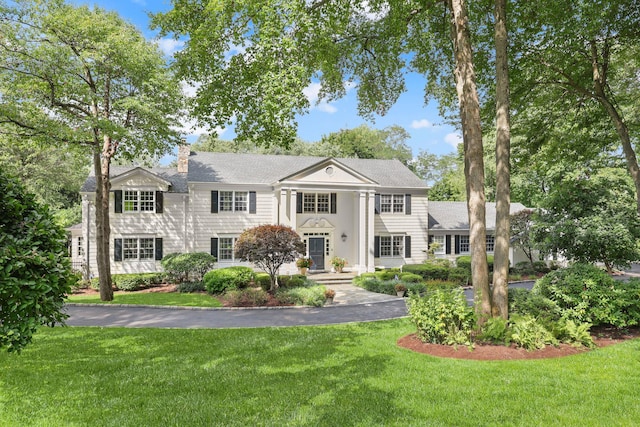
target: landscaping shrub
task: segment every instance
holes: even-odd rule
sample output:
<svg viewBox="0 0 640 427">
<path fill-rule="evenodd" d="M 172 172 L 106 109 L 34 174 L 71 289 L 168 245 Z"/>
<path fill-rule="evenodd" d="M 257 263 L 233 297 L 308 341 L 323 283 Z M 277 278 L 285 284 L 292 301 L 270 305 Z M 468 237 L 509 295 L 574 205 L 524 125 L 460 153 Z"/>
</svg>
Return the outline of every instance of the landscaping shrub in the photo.
<svg viewBox="0 0 640 427">
<path fill-rule="evenodd" d="M 112 275 L 112 279 L 117 288 L 124 291 L 136 291 L 164 283 L 164 273 L 133 273 L 131 274 L 118 274 Z"/>
<path fill-rule="evenodd" d="M 471 255 L 464 255 L 456 258 L 456 266 L 458 267 L 468 269 L 466 270 L 471 271 Z M 493 255 L 487 255 L 487 259 L 488 269 L 489 272 L 493 272 L 494 259 Z"/>
<path fill-rule="evenodd" d="M 617 282 L 605 272 L 592 265 L 582 264 L 575 264 L 565 269 L 552 271 L 543 278 L 538 280 L 533 288 L 533 292 L 552 300 L 558 307 L 561 312 L 561 317 L 579 323 L 590 323 L 594 325 L 607 324 L 620 328 L 640 324 L 640 281 L 634 280 L 627 282 Z"/>
<path fill-rule="evenodd" d="M 279 288 L 276 292 L 275 297 L 283 303 L 288 304 L 314 306 L 318 307 L 323 305 L 325 300 L 325 295 L 324 293 L 326 289 L 324 286 L 313 286 L 309 287 Z"/>
<path fill-rule="evenodd" d="M 532 316 L 526 316 L 512 315 L 510 319 L 510 340 L 517 345 L 528 350 L 532 350 L 544 348 L 547 344 L 558 345 L 558 340 L 545 327 Z"/>
<path fill-rule="evenodd" d="M 246 288 L 253 279 L 254 273 L 251 268 L 243 266 L 234 266 L 210 271 L 204 275 L 203 279 L 207 292 L 212 294 L 226 292 L 224 291 Z"/>
<path fill-rule="evenodd" d="M 378 278 L 384 281 L 393 280 L 399 277 L 401 273 L 400 269 L 396 268 L 390 268 L 392 269 L 387 269 L 379 271 L 380 272 L 375 273 Z"/>
<path fill-rule="evenodd" d="M 263 306 L 268 302 L 269 298 L 267 292 L 260 288 L 247 288 L 243 289 L 232 289 L 224 293 L 224 299 L 232 306 Z"/>
<path fill-rule="evenodd" d="M 304 286 L 307 279 L 306 276 L 297 274 L 295 275 L 282 275 L 278 276 L 278 282 L 280 287 L 287 288 L 293 288 L 297 287 Z"/>
<path fill-rule="evenodd" d="M 262 289 L 266 291 L 270 290 L 271 283 L 271 279 L 269 274 L 268 273 L 260 272 L 261 273 L 256 273 L 254 277 L 254 283 Z"/>
<path fill-rule="evenodd" d="M 181 293 L 188 293 L 201 292 L 205 291 L 205 284 L 201 281 L 186 281 L 180 283 L 177 287 L 177 291 Z"/>
<path fill-rule="evenodd" d="M 460 286 L 469 286 L 471 281 L 471 277 L 470 270 L 460 267 L 457 267 L 449 269 L 448 274 L 445 280 L 456 283 Z"/>
<path fill-rule="evenodd" d="M 429 261 L 422 264 L 411 264 L 403 266 L 403 272 L 407 272 L 419 275 L 426 280 L 433 279 L 446 280 L 448 276 L 450 268 L 444 264 Z"/>
<path fill-rule="evenodd" d="M 404 272 L 399 275 L 399 279 L 403 282 L 408 283 L 418 283 L 423 281 L 423 277 L 417 274 Z"/>
<path fill-rule="evenodd" d="M 523 275 L 534 275 L 536 272 L 534 266 L 528 261 L 523 261 L 516 263 L 516 264 L 511 270 L 513 273 Z"/>
<path fill-rule="evenodd" d="M 471 345 L 471 333 L 475 323 L 473 309 L 467 304 L 465 296 L 461 289 L 453 290 L 436 290 L 427 292 L 423 298 L 413 293 L 409 298 L 408 308 L 410 318 L 417 328 L 417 336 L 424 342 L 452 345 L 459 344 Z"/>
<path fill-rule="evenodd" d="M 482 326 L 476 338 L 479 342 L 487 342 L 495 344 L 508 345 L 510 341 L 509 333 L 509 325 L 508 321 L 500 317 L 490 317 Z"/>
<path fill-rule="evenodd" d="M 531 316 L 538 319 L 548 319 L 552 321 L 559 321 L 562 315 L 562 311 L 555 302 L 538 293 L 535 293 L 523 288 L 513 288 L 508 291 L 509 305 L 509 313 L 524 316 Z"/>
<path fill-rule="evenodd" d="M 451 290 L 459 288 L 459 284 L 445 280 L 430 280 L 425 282 L 426 289 L 430 291 L 431 290 Z"/>
<path fill-rule="evenodd" d="M 165 272 L 169 275 L 170 279 L 178 283 L 190 280 L 201 280 L 206 273 L 214 268 L 216 260 L 213 256 L 205 252 L 197 252 L 195 253 L 172 253 L 163 257 L 161 264 Z"/>
</svg>

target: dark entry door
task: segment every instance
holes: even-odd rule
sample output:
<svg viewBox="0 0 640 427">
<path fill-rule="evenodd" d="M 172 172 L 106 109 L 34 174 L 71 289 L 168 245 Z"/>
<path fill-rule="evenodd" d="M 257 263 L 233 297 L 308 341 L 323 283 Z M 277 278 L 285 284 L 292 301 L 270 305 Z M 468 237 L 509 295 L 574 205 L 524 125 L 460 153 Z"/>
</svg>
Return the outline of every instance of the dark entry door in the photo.
<svg viewBox="0 0 640 427">
<path fill-rule="evenodd" d="M 313 262 L 313 264 L 310 269 L 313 270 L 324 270 L 324 247 L 325 239 L 321 237 L 319 238 L 315 237 L 313 238 L 309 238 L 309 255 Z"/>
</svg>

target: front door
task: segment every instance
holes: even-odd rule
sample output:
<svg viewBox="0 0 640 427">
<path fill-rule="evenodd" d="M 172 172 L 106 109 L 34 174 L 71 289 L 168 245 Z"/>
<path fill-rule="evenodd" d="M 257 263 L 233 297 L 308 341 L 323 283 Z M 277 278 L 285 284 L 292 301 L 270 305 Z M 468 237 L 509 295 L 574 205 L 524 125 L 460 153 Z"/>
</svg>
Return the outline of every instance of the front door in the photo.
<svg viewBox="0 0 640 427">
<path fill-rule="evenodd" d="M 313 262 L 313 264 L 310 269 L 313 270 L 324 270 L 324 251 L 325 239 L 322 237 L 310 237 L 308 241 L 309 247 L 309 255 Z"/>
</svg>

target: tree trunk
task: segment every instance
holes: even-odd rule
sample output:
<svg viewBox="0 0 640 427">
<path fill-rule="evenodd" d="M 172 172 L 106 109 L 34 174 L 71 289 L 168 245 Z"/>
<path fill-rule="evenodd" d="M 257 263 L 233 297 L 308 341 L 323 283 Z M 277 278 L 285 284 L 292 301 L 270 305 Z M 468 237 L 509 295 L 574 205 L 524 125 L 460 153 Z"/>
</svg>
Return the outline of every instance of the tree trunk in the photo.
<svg viewBox="0 0 640 427">
<path fill-rule="evenodd" d="M 110 266 L 109 242 L 110 236 L 109 209 L 109 193 L 110 189 L 109 168 L 109 163 L 105 164 L 105 158 L 101 156 L 100 150 L 95 145 L 93 154 L 94 168 L 96 179 L 95 221 L 96 227 L 96 259 L 98 268 L 100 297 L 102 301 L 112 301 L 113 297 L 112 280 Z"/>
<path fill-rule="evenodd" d="M 509 258 L 510 234 L 510 153 L 509 82 L 507 48 L 506 7 L 506 0 L 495 0 L 495 33 L 496 55 L 496 196 L 496 217 L 493 278 L 492 301 L 492 313 L 494 317 L 508 318 L 508 276 L 510 263 Z"/>
<path fill-rule="evenodd" d="M 449 0 L 452 16 L 452 38 L 455 56 L 455 76 L 461 119 L 465 157 L 465 173 L 468 210 L 469 214 L 472 278 L 474 293 L 474 306 L 480 325 L 491 315 L 491 304 L 486 253 L 486 228 L 484 182 L 483 146 L 480 116 L 480 111 L 472 53 L 467 10 L 464 0 Z"/>
</svg>

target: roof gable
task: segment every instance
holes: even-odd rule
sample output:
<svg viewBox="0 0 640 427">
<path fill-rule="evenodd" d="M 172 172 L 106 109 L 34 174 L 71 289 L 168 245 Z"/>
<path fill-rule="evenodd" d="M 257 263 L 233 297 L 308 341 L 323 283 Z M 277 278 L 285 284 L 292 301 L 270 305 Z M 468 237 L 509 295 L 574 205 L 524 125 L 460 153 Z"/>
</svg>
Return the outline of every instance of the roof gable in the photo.
<svg viewBox="0 0 640 427">
<path fill-rule="evenodd" d="M 333 158 L 328 158 L 322 160 L 291 175 L 282 178 L 278 181 L 283 184 L 291 182 L 310 184 L 327 184 L 339 186 L 346 185 L 377 185 L 378 183 Z"/>
<path fill-rule="evenodd" d="M 137 167 L 123 173 L 111 177 L 111 183 L 113 187 L 135 186 L 146 185 L 155 185 L 163 187 L 165 190 L 169 188 L 171 184 L 171 182 L 152 172 L 141 167 Z"/>
</svg>

